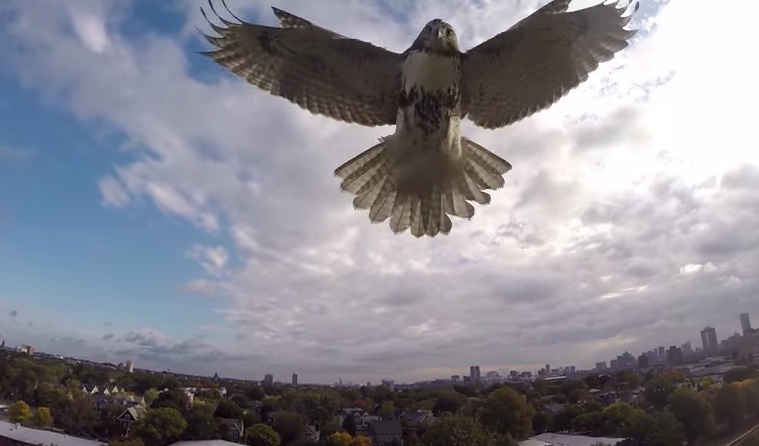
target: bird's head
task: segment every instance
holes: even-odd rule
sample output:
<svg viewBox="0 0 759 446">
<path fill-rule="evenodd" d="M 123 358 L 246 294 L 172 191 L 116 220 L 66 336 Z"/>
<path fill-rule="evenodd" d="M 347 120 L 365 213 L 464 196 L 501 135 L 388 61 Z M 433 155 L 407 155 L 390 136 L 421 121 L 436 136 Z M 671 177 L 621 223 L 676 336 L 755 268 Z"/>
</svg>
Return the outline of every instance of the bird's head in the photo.
<svg viewBox="0 0 759 446">
<path fill-rule="evenodd" d="M 426 24 L 415 41 L 414 46 L 424 50 L 442 53 L 459 53 L 459 48 L 456 33 L 451 25 L 439 19 L 434 19 Z"/>
</svg>

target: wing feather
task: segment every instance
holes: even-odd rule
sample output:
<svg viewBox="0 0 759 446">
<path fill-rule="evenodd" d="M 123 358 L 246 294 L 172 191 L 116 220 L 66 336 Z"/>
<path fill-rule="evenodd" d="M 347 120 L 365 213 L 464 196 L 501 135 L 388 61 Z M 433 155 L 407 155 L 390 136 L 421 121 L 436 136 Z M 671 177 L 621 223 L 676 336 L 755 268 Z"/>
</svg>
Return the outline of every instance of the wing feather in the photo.
<svg viewBox="0 0 759 446">
<path fill-rule="evenodd" d="M 491 129 L 509 125 L 550 106 L 587 79 L 589 74 L 598 68 L 599 64 L 612 58 L 615 53 L 625 48 L 635 32 L 624 29 L 633 16 L 622 17 L 629 6 L 617 7 L 623 0 L 616 0 L 609 4 L 603 4 L 566 13 L 570 0 L 554 0 L 506 31 L 472 49 L 463 55 L 462 108 L 476 125 Z"/>
<path fill-rule="evenodd" d="M 203 34 L 207 41 L 214 46 L 215 50 L 202 53 L 252 84 L 274 95 L 285 98 L 311 112 L 347 122 L 370 126 L 394 124 L 396 119 L 398 93 L 400 89 L 400 71 L 401 55 L 360 40 L 349 38 L 319 27 L 306 20 L 276 8 L 272 9 L 283 27 L 278 28 L 248 23 L 236 18 L 237 23 L 219 17 L 210 0 L 209 5 L 223 26 L 212 24 L 201 7 L 202 14 L 219 37 Z"/>
</svg>

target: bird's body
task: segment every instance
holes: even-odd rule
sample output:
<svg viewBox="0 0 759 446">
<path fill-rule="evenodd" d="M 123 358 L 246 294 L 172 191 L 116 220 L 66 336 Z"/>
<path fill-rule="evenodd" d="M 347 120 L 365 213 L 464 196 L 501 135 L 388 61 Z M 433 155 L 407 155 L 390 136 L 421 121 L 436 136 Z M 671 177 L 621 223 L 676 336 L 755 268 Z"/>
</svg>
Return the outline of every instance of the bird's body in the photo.
<svg viewBox="0 0 759 446">
<path fill-rule="evenodd" d="M 479 126 L 492 129 L 510 124 L 552 104 L 586 78 L 602 62 L 627 45 L 634 32 L 622 29 L 629 19 L 621 17 L 616 5 L 600 5 L 567 14 L 568 0 L 554 0 L 517 25 L 466 53 L 461 53 L 453 27 L 437 18 L 428 23 L 408 50 L 400 55 L 323 29 L 306 20 L 275 8 L 282 29 L 222 20 L 226 28 L 212 25 L 222 38 L 205 37 L 219 49 L 206 54 L 256 86 L 287 99 L 315 113 L 368 126 L 395 124 L 395 132 L 336 169 L 335 174 L 342 179 L 341 188 L 356 195 L 352 203 L 359 209 L 368 209 L 371 222 L 389 221 L 392 231 L 398 233 L 409 229 L 414 236 L 447 234 L 453 226 L 448 214 L 469 219 L 475 214 L 470 200 L 482 205 L 491 201 L 485 190 L 503 187 L 503 175 L 512 168 L 508 162 L 460 134 L 461 120 L 467 115 Z"/>
</svg>

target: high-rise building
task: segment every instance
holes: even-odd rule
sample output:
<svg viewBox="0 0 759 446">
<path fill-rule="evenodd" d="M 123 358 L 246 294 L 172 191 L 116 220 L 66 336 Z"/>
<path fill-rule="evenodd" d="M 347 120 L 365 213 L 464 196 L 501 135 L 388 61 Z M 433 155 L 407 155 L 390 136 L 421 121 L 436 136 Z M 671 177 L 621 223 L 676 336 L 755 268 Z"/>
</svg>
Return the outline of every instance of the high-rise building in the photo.
<svg viewBox="0 0 759 446">
<path fill-rule="evenodd" d="M 659 359 L 664 360 L 665 356 L 665 347 L 663 346 L 659 346 L 657 349 L 657 351 Z"/>
<path fill-rule="evenodd" d="M 134 360 L 132 359 L 128 359 L 126 362 L 126 369 L 127 373 L 133 373 L 134 367 Z"/>
<path fill-rule="evenodd" d="M 707 326 L 701 331 L 702 347 L 703 351 L 707 356 L 712 355 L 718 354 L 719 344 L 717 339 L 716 332 L 715 328 Z"/>
<path fill-rule="evenodd" d="M 480 380 L 480 366 L 478 365 L 476 366 L 470 366 L 470 378 L 473 382 L 478 383 Z"/>
<path fill-rule="evenodd" d="M 298 374 L 294 372 L 293 371 L 292 377 L 291 385 L 296 386 L 298 385 Z"/>
<path fill-rule="evenodd" d="M 595 365 L 595 370 L 598 371 L 606 370 L 607 368 L 607 363 L 604 361 L 600 362 L 597 362 Z"/>
<path fill-rule="evenodd" d="M 268 373 L 266 374 L 265 374 L 263 382 L 265 385 L 269 385 L 269 386 L 273 385 L 273 375 L 269 373 Z"/>
<path fill-rule="evenodd" d="M 550 364 L 546 364 L 545 367 L 545 372 L 548 374 L 550 374 L 551 370 Z"/>
<path fill-rule="evenodd" d="M 748 313 L 743 313 L 739 316 L 741 327 L 742 333 L 746 333 L 752 330 L 752 328 L 749 315 Z"/>
</svg>

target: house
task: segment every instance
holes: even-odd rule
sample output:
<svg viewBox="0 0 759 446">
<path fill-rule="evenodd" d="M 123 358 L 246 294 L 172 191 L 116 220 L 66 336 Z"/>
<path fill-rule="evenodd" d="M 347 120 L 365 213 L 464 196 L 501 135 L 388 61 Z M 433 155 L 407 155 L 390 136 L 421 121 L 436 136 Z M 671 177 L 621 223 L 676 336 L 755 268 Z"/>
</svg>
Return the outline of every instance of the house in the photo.
<svg viewBox="0 0 759 446">
<path fill-rule="evenodd" d="M 239 443 L 244 437 L 244 432 L 245 432 L 243 420 L 239 419 L 222 418 L 221 421 L 227 426 L 227 430 L 226 435 L 228 441 Z"/>
<path fill-rule="evenodd" d="M 133 406 L 135 407 L 130 407 L 124 410 L 116 419 L 123 426 L 128 430 L 134 422 L 139 420 L 145 413 L 147 409 L 142 406 Z"/>
<path fill-rule="evenodd" d="M 394 414 L 395 419 L 401 421 L 405 421 L 411 424 L 418 424 L 425 421 L 430 421 L 434 419 L 432 411 L 427 410 L 407 411 L 402 411 L 395 411 Z"/>
<path fill-rule="evenodd" d="M 402 444 L 403 429 L 400 421 L 396 420 L 382 420 L 371 423 L 369 433 L 373 446 L 394 446 Z"/>
</svg>

